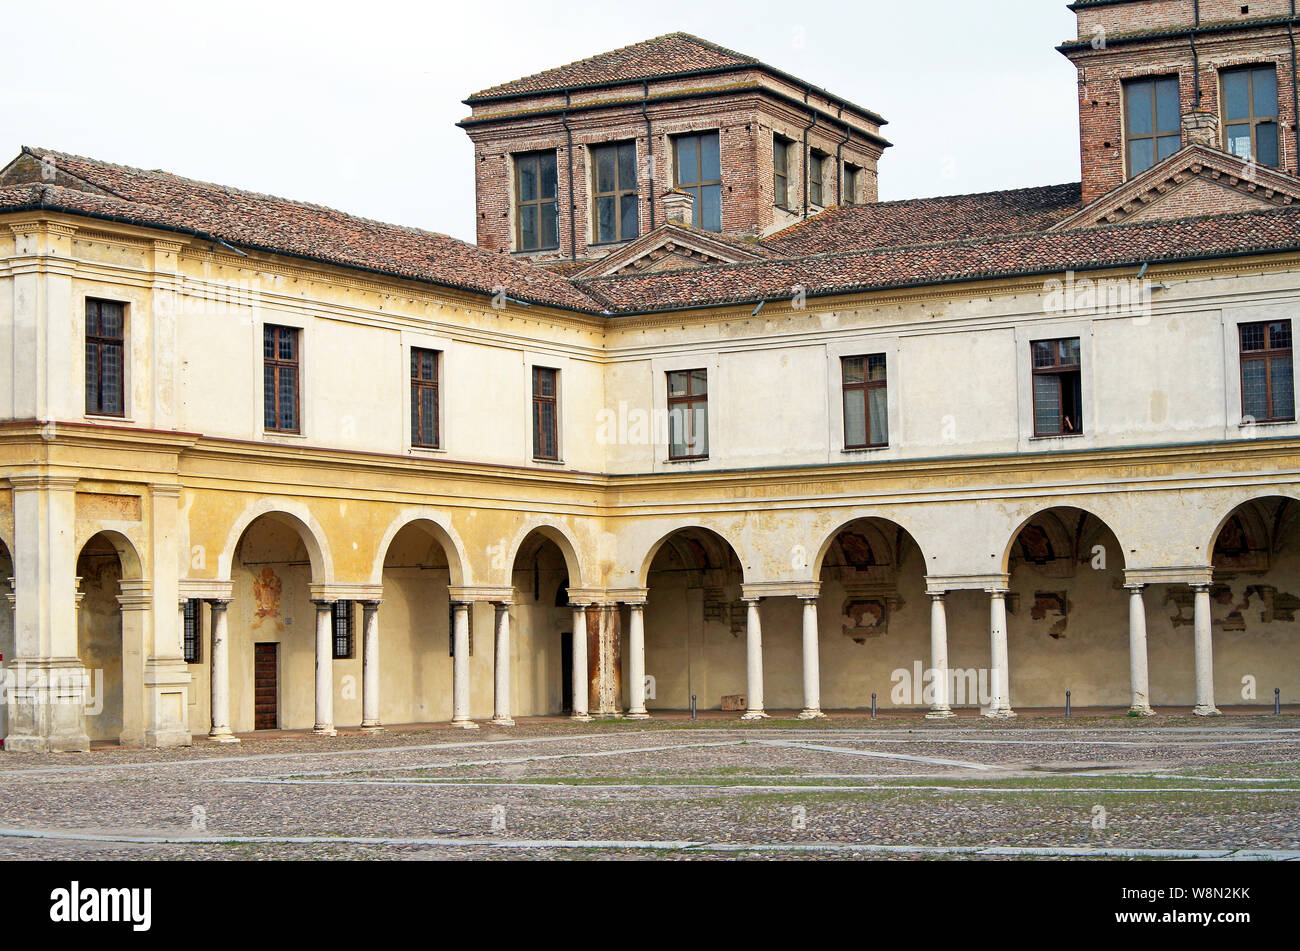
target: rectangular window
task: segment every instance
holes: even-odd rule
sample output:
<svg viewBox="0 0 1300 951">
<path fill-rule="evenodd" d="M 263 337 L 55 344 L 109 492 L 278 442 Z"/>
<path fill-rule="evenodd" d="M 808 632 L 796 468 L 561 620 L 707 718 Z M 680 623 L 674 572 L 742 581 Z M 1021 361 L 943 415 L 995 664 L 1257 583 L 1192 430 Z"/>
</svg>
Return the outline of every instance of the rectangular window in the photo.
<svg viewBox="0 0 1300 951">
<path fill-rule="evenodd" d="M 300 432 L 299 405 L 300 368 L 299 363 L 299 330 L 294 328 L 266 325 L 264 329 L 264 429 L 269 432 L 296 433 Z"/>
<path fill-rule="evenodd" d="M 594 172 L 594 185 L 593 198 L 596 241 L 602 243 L 625 241 L 637 237 L 639 232 L 639 200 L 636 161 L 636 149 L 634 141 L 593 147 L 590 151 Z"/>
<path fill-rule="evenodd" d="M 333 659 L 352 659 L 354 655 L 353 650 L 353 602 L 349 600 L 340 600 L 332 603 L 333 640 Z"/>
<path fill-rule="evenodd" d="M 1226 70 L 1221 74 L 1222 104 L 1224 122 L 1223 149 L 1246 160 L 1253 156 L 1257 164 L 1274 167 L 1279 165 L 1278 102 L 1276 70 L 1273 65 Z"/>
<path fill-rule="evenodd" d="M 452 601 L 449 605 L 449 657 L 455 657 L 455 612 L 456 602 Z M 466 613 L 467 618 L 468 646 L 468 656 L 473 657 L 473 604 L 469 603 Z"/>
<path fill-rule="evenodd" d="M 533 371 L 533 454 L 535 459 L 554 461 L 558 460 L 557 396 L 558 370 L 534 366 Z"/>
<path fill-rule="evenodd" d="M 1081 413 L 1081 370 L 1079 337 L 1031 342 L 1033 378 L 1034 436 L 1078 435 L 1083 432 Z"/>
<path fill-rule="evenodd" d="M 825 206 L 823 180 L 826 155 L 813 149 L 809 154 L 808 179 L 808 196 L 810 203 L 820 206 Z"/>
<path fill-rule="evenodd" d="M 791 142 L 779 136 L 774 136 L 773 145 L 774 171 L 774 204 L 783 209 L 789 207 L 789 153 Z"/>
<path fill-rule="evenodd" d="M 438 351 L 411 347 L 411 446 L 425 448 L 438 448 L 440 443 L 438 384 Z"/>
<path fill-rule="evenodd" d="M 673 141 L 676 188 L 693 196 L 693 225 L 704 230 L 721 231 L 721 184 L 719 137 L 717 132 L 678 136 Z"/>
<path fill-rule="evenodd" d="M 1244 324 L 1239 326 L 1243 416 L 1252 421 L 1289 421 L 1295 419 L 1291 331 L 1291 321 L 1278 321 Z"/>
<path fill-rule="evenodd" d="M 860 179 L 861 167 L 845 163 L 842 189 L 841 204 L 848 205 L 856 204 Z"/>
<path fill-rule="evenodd" d="M 707 374 L 705 368 L 667 373 L 667 394 L 669 429 L 669 459 L 687 459 L 706 458 L 708 453 Z"/>
<path fill-rule="evenodd" d="M 1177 76 L 1129 81 L 1124 84 L 1125 106 L 1125 139 L 1129 178 L 1137 175 L 1173 154 L 1181 147 L 1181 122 L 1179 86 Z"/>
<path fill-rule="evenodd" d="M 882 354 L 859 356 L 842 358 L 842 375 L 844 426 L 844 448 L 849 449 L 880 447 L 888 445 L 886 356 Z"/>
<path fill-rule="evenodd" d="M 202 625 L 201 621 L 203 601 L 199 599 L 187 599 L 184 603 L 183 650 L 185 663 L 196 664 L 201 662 Z"/>
<path fill-rule="evenodd" d="M 557 248 L 559 244 L 558 223 L 557 160 L 555 151 L 524 153 L 515 157 L 516 199 L 516 248 L 521 251 L 543 250 Z"/>
<path fill-rule="evenodd" d="M 86 303 L 85 344 L 85 413 L 95 415 L 124 416 L 124 306 L 121 302 L 88 299 Z"/>
</svg>

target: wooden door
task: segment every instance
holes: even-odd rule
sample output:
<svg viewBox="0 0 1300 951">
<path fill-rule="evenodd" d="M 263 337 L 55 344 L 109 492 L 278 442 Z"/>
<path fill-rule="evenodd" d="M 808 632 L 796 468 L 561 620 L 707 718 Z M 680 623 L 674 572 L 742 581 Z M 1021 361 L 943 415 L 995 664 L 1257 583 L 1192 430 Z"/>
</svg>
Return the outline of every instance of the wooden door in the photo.
<svg viewBox="0 0 1300 951">
<path fill-rule="evenodd" d="M 275 729 L 279 728 L 278 715 L 278 643 L 255 643 L 255 729 Z"/>
</svg>

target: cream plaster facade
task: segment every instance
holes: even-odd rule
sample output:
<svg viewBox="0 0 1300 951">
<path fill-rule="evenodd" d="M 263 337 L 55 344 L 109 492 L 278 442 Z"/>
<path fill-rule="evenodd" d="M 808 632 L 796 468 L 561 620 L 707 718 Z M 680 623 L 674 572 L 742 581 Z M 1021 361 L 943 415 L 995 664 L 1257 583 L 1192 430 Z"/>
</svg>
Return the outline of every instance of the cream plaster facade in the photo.
<svg viewBox="0 0 1300 951">
<path fill-rule="evenodd" d="M 362 725 L 369 682 L 380 724 L 454 719 L 453 603 L 469 603 L 474 647 L 465 660 L 462 722 L 574 710 L 574 716 L 717 706 L 742 695 L 750 712 L 871 706 L 948 707 L 945 696 L 899 695 L 896 672 L 951 667 L 1009 679 L 1000 697 L 965 700 L 995 715 L 1065 702 L 1122 707 L 1222 704 L 1300 700 L 1295 511 L 1266 500 L 1300 498 L 1300 426 L 1241 420 L 1235 324 L 1290 317 L 1300 296 L 1300 253 L 1153 267 L 1147 277 L 1161 285 L 1144 311 L 1054 313 L 1041 280 L 980 282 L 809 300 L 805 305 L 715 308 L 653 316 L 599 317 L 507 302 L 258 253 L 242 257 L 194 238 L 42 211 L 0 217 L 0 570 L 13 579 L 12 616 L 0 616 L 0 652 L 11 675 L 4 734 L 9 750 L 85 749 L 92 738 L 161 746 L 254 729 L 254 644 L 277 644 L 276 726 L 324 731 Z M 1085 436 L 1033 439 L 1027 342 L 1061 336 L 1081 337 Z M 124 419 L 93 418 L 82 412 L 85 298 L 126 303 L 128 366 Z M 880 352 L 888 356 L 889 447 L 845 452 L 839 393 L 839 357 Z M 262 432 L 261 326 L 268 323 L 302 328 L 302 436 Z M 678 464 L 643 421 L 664 408 L 666 371 L 709 370 L 709 458 Z M 410 447 L 409 347 L 441 351 L 442 450 Z M 536 462 L 531 453 L 529 370 L 536 365 L 560 370 L 560 463 Z M 337 599 L 355 600 L 353 658 L 319 662 L 320 608 Z M 178 604 L 204 598 L 201 662 L 184 663 Z M 1247 542 L 1232 564 L 1214 563 L 1215 538 L 1235 512 Z M 1029 523 L 1054 543 L 1038 564 L 1017 555 L 1017 534 Z M 103 670 L 102 712 L 84 715 L 80 671 Z M 843 612 L 852 601 L 884 614 L 846 634 Z M 256 585 L 268 569 L 278 591 L 271 614 Z M 366 678 L 367 626 L 376 649 Z M 654 696 L 640 697 L 642 663 Z"/>
</svg>

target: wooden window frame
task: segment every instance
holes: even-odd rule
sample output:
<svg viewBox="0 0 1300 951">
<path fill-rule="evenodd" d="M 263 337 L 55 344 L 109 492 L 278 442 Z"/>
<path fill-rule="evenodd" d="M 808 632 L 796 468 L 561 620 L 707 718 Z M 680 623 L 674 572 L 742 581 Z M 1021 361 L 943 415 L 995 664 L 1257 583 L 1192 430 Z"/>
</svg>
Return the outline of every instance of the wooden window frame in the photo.
<svg viewBox="0 0 1300 951">
<path fill-rule="evenodd" d="M 410 350 L 411 377 L 410 381 L 411 419 L 411 444 L 413 448 L 437 449 L 441 448 L 441 435 L 440 418 L 441 408 L 439 386 L 441 352 L 433 349 L 412 346 Z M 423 405 L 422 394 L 427 391 L 433 391 L 433 441 L 428 443 L 423 441 L 422 436 L 424 430 Z M 423 362 L 421 358 L 426 355 L 432 356 L 432 377 L 423 376 Z"/>
<path fill-rule="evenodd" d="M 784 210 L 790 210 L 790 190 L 789 161 L 790 147 L 795 143 L 779 134 L 773 133 L 773 181 L 774 187 L 773 198 L 775 206 Z M 779 154 L 781 161 L 776 160 Z"/>
<path fill-rule="evenodd" d="M 126 392 L 127 352 L 126 345 L 127 307 L 124 302 L 86 297 L 85 302 L 85 346 L 87 363 L 86 370 L 85 415 L 119 418 L 126 418 Z M 103 356 L 106 348 L 117 347 L 119 372 L 115 393 L 118 410 L 104 409 L 105 402 L 104 365 Z M 119 309 L 120 336 L 111 336 L 103 333 L 103 313 L 105 306 Z M 89 379 L 91 374 L 90 363 L 92 352 L 94 361 L 94 381 Z M 97 331 L 92 333 L 92 307 L 94 311 L 94 325 Z"/>
<path fill-rule="evenodd" d="M 632 240 L 640 236 L 640 194 L 637 164 L 637 149 L 635 139 L 590 146 L 589 152 L 591 165 L 591 213 L 593 244 L 614 244 Z M 615 211 L 615 237 L 605 239 L 600 235 L 599 202 L 601 198 L 613 200 Z M 600 191 L 598 167 L 600 153 L 607 150 L 612 151 L 614 155 L 613 190 Z M 634 234 L 623 234 L 622 206 L 624 197 L 631 195 L 634 199 L 637 207 L 637 218 Z M 620 188 L 621 172 L 619 157 L 621 150 L 631 145 L 632 152 L 633 188 Z"/>
<path fill-rule="evenodd" d="M 705 415 L 706 425 L 704 451 L 683 455 L 674 455 L 674 443 L 669 439 L 669 459 L 673 461 L 683 461 L 700 460 L 709 458 L 708 432 L 707 423 L 708 415 L 708 369 L 703 367 L 666 371 L 667 401 L 667 408 L 670 421 L 675 407 L 684 406 L 687 414 L 682 418 L 692 420 L 697 407 L 701 407 Z M 677 396 L 673 395 L 672 379 L 674 375 L 684 375 L 686 382 L 686 394 Z M 704 392 L 697 394 L 693 392 L 694 376 L 697 372 L 705 374 Z"/>
<path fill-rule="evenodd" d="M 843 177 L 841 185 L 840 205 L 857 205 L 857 189 L 860 175 L 863 170 L 861 166 L 845 162 L 843 170 Z"/>
<path fill-rule="evenodd" d="M 808 168 L 808 199 L 810 204 L 814 204 L 826 208 L 824 180 L 827 155 L 815 149 L 810 149 L 807 156 Z"/>
<path fill-rule="evenodd" d="M 1280 118 L 1280 91 L 1278 85 L 1278 71 L 1275 63 L 1262 62 L 1221 69 L 1219 75 L 1220 101 L 1221 149 L 1232 154 L 1229 150 L 1229 125 L 1249 124 L 1250 130 L 1250 140 L 1251 156 L 1257 164 L 1266 167 L 1281 168 L 1283 145 Z M 1244 119 L 1229 120 L 1227 113 L 1227 79 L 1231 74 L 1244 74 L 1247 78 L 1249 116 Z M 1271 69 L 1273 73 L 1275 94 L 1272 115 L 1261 115 L 1256 111 L 1254 71 Z M 1268 165 L 1258 160 L 1258 125 L 1271 122 L 1276 128 L 1277 165 Z"/>
<path fill-rule="evenodd" d="M 870 390 L 881 389 L 886 392 L 886 415 L 888 411 L 888 360 L 885 353 L 848 355 L 841 357 L 842 406 L 849 393 L 862 392 L 865 443 L 858 444 L 850 442 L 847 411 L 843 413 L 844 437 L 844 450 L 884 448 L 889 445 L 887 428 L 885 441 L 878 441 L 873 438 L 870 410 Z M 863 360 L 863 380 L 859 382 L 850 382 L 846 379 L 848 374 L 848 365 L 849 360 Z M 885 368 L 885 377 L 879 380 L 870 380 L 871 360 L 878 357 Z"/>
<path fill-rule="evenodd" d="M 514 202 L 516 250 L 522 252 L 538 252 L 558 249 L 560 245 L 559 192 L 558 156 L 556 150 L 538 150 L 529 152 L 517 153 L 512 156 L 514 169 Z M 522 182 L 521 165 L 527 162 L 537 162 L 537 198 L 525 200 L 522 196 Z M 523 212 L 524 207 L 535 207 L 537 211 L 537 247 L 526 247 L 524 243 Z M 542 160 L 548 157 L 556 164 L 555 194 L 548 197 L 542 195 Z M 543 239 L 544 231 L 542 225 L 544 208 L 547 204 L 554 206 L 556 239 L 554 244 L 546 244 Z"/>
<path fill-rule="evenodd" d="M 349 660 L 355 658 L 354 618 L 353 601 L 341 599 L 331 603 L 332 658 L 336 660 Z M 339 651 L 341 643 L 345 648 L 344 652 Z"/>
<path fill-rule="evenodd" d="M 557 368 L 534 366 L 531 373 L 532 387 L 533 447 L 533 459 L 538 461 L 555 462 L 560 461 L 559 396 L 560 372 Z M 542 425 L 543 415 L 546 411 L 550 413 L 553 427 L 553 454 L 544 454 L 542 442 Z M 549 396 L 539 392 L 539 383 L 545 374 L 551 374 L 552 392 Z"/>
<path fill-rule="evenodd" d="M 1074 437 L 1084 435 L 1082 376 L 1082 340 L 1078 337 L 1063 337 L 1030 341 L 1030 361 L 1032 374 L 1031 385 L 1031 408 L 1034 438 Z M 1074 429 L 1067 431 L 1065 427 L 1065 402 L 1063 389 L 1058 389 L 1058 403 L 1057 408 L 1058 432 L 1040 432 L 1039 427 L 1038 397 L 1035 379 L 1043 374 L 1061 377 L 1077 377 L 1079 393 L 1078 418 Z M 1042 366 L 1035 365 L 1035 347 L 1042 344 L 1052 344 L 1053 362 Z M 1071 364 L 1063 363 L 1060 344 L 1074 341 L 1079 354 L 1078 362 Z"/>
<path fill-rule="evenodd" d="M 266 433 L 301 434 L 302 429 L 301 408 L 302 366 L 302 328 L 281 325 L 265 324 L 263 328 L 263 428 Z M 294 427 L 281 427 L 282 409 L 280 397 L 281 372 L 286 369 L 294 369 L 293 411 Z M 268 425 L 266 418 L 266 372 L 269 368 L 271 372 L 271 394 L 275 407 L 274 425 Z M 294 359 L 278 357 L 282 335 L 288 335 L 294 342 Z M 272 356 L 266 356 L 266 342 L 272 340 Z"/>
<path fill-rule="evenodd" d="M 182 636 L 182 651 L 184 661 L 188 664 L 199 664 L 203 662 L 202 640 L 203 628 L 202 620 L 204 603 L 202 599 L 191 598 L 185 600 L 185 609 Z"/>
<path fill-rule="evenodd" d="M 1182 113 L 1182 93 L 1179 75 L 1165 75 L 1133 77 L 1121 83 L 1121 97 L 1123 104 L 1123 159 L 1127 179 L 1131 179 L 1164 161 L 1159 154 L 1159 140 L 1172 136 L 1179 136 L 1179 149 L 1182 145 L 1181 117 Z M 1152 129 L 1150 133 L 1134 135 L 1130 132 L 1133 116 L 1129 106 L 1129 88 L 1146 83 L 1150 85 L 1150 112 Z M 1178 100 L 1175 110 L 1177 124 L 1173 129 L 1161 130 L 1157 127 L 1158 113 L 1157 108 L 1158 100 L 1157 89 L 1160 82 L 1173 81 L 1178 95 Z M 1152 144 L 1152 165 L 1138 171 L 1133 171 L 1132 154 L 1132 142 L 1150 140 Z"/>
<path fill-rule="evenodd" d="M 672 138 L 675 188 L 682 191 L 694 190 L 693 221 L 701 230 L 714 231 L 707 227 L 704 221 L 703 193 L 706 188 L 717 187 L 719 194 L 719 227 L 715 233 L 722 233 L 722 177 L 721 138 L 719 130 L 706 130 L 680 134 Z M 703 150 L 700 146 L 702 140 L 708 137 L 713 137 L 718 141 L 719 164 L 719 178 L 715 180 L 703 180 Z M 680 159 L 680 146 L 683 141 L 693 138 L 697 140 L 696 149 L 696 166 L 692 171 L 693 179 L 689 180 L 683 178 L 683 171 Z"/>
<path fill-rule="evenodd" d="M 1243 419 L 1247 418 L 1246 405 L 1246 367 L 1248 363 L 1264 363 L 1265 397 L 1269 415 L 1265 417 L 1254 417 L 1254 422 L 1294 422 L 1296 418 L 1294 410 L 1294 363 L 1292 346 L 1276 347 L 1272 345 L 1273 334 L 1272 325 L 1286 324 L 1288 341 L 1293 331 L 1290 319 L 1246 322 L 1238 325 L 1238 344 L 1240 368 L 1241 406 Z M 1272 362 L 1281 359 L 1291 360 L 1292 370 L 1292 414 L 1285 416 L 1274 415 L 1274 400 Z M 1265 345 L 1262 350 L 1245 350 L 1244 333 L 1248 328 L 1263 327 Z"/>
</svg>

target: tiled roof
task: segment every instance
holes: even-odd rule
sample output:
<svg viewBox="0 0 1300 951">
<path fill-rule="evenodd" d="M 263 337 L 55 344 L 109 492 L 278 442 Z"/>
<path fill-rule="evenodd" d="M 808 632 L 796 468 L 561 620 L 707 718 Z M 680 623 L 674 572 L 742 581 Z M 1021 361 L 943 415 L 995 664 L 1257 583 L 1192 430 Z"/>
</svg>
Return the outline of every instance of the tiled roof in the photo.
<svg viewBox="0 0 1300 951">
<path fill-rule="evenodd" d="M 36 205 L 68 212 L 124 220 L 132 224 L 198 233 L 238 246 L 311 259 L 488 294 L 503 286 L 512 298 L 578 310 L 601 310 L 568 280 L 545 269 L 440 234 L 354 217 L 333 209 L 184 178 L 159 171 L 145 171 L 44 149 L 24 147 L 24 153 L 37 160 L 50 157 L 61 174 L 88 184 L 104 194 L 42 183 L 39 174 L 0 190 L 0 212 Z"/>
<path fill-rule="evenodd" d="M 759 65 L 756 59 L 724 48 L 687 33 L 676 32 L 664 35 L 479 91 L 468 98 L 466 102 L 587 86 L 673 76 L 705 70 L 722 69 Z"/>
<path fill-rule="evenodd" d="M 1256 252 L 1300 251 L 1300 210 L 1247 213 L 1000 237 L 908 247 L 894 247 L 643 275 L 615 276 L 576 282 L 616 313 L 660 312 L 704 306 L 747 303 L 791 297 L 797 285 L 813 296 L 1108 267 L 1134 266 L 1147 262 L 1202 259 Z"/>
<path fill-rule="evenodd" d="M 828 210 L 766 238 L 763 243 L 787 256 L 968 239 L 1044 230 L 1081 208 L 1081 184 L 1074 183 L 965 195 L 842 206 Z"/>
</svg>

